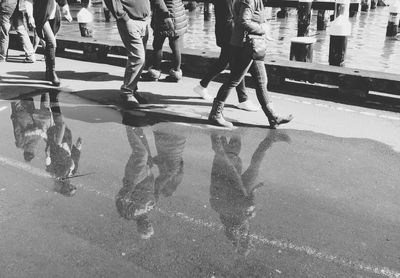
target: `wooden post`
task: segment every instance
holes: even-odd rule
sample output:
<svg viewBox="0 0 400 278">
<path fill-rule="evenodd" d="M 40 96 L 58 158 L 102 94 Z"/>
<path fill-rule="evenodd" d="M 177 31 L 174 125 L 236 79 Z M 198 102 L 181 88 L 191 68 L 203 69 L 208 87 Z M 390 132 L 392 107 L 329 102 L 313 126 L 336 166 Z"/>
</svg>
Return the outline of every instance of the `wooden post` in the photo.
<svg viewBox="0 0 400 278">
<path fill-rule="evenodd" d="M 371 0 L 370 10 L 371 9 L 376 9 L 377 3 L 375 0 Z"/>
<path fill-rule="evenodd" d="M 329 19 L 326 15 L 327 14 L 325 10 L 318 10 L 317 19 L 317 30 L 320 31 L 326 30 L 326 29 Z"/>
<path fill-rule="evenodd" d="M 209 21 L 211 16 L 210 9 L 210 4 L 209 0 L 204 0 L 204 19 L 205 21 Z"/>
<path fill-rule="evenodd" d="M 283 7 L 281 7 L 281 10 L 277 12 L 277 18 L 286 18 L 288 15 L 287 9 Z"/>
<path fill-rule="evenodd" d="M 397 35 L 398 31 L 398 26 L 400 18 L 400 0 L 396 0 L 390 5 L 389 10 L 389 18 L 386 32 L 386 36 L 389 37 L 394 37 Z"/>
<path fill-rule="evenodd" d="M 349 16 L 351 17 L 355 16 L 360 8 L 361 0 L 351 0 L 350 3 L 350 7 Z"/>
<path fill-rule="evenodd" d="M 345 59 L 347 46 L 347 39 L 351 32 L 351 25 L 349 19 L 349 10 L 350 0 L 337 0 L 335 10 L 336 18 L 332 23 L 330 27 L 330 35 L 329 58 L 329 64 L 337 66 L 344 66 Z"/>
<path fill-rule="evenodd" d="M 311 10 L 312 0 L 299 0 L 298 5 L 298 29 L 297 36 L 299 37 L 308 36 L 311 16 Z"/>
<path fill-rule="evenodd" d="M 297 37 L 291 39 L 290 56 L 290 60 L 292 60 L 304 62 L 312 62 L 313 58 L 313 45 L 316 41 L 316 39 L 311 37 Z"/>
<path fill-rule="evenodd" d="M 366 12 L 369 10 L 369 0 L 361 0 L 361 11 Z"/>
</svg>

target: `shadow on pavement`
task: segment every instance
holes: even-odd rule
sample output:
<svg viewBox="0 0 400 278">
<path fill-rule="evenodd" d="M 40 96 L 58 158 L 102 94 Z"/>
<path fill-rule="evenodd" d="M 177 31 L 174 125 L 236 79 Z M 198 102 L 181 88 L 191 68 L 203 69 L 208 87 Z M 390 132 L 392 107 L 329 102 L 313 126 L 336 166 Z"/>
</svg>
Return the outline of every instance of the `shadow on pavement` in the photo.
<svg viewBox="0 0 400 278">
<path fill-rule="evenodd" d="M 64 71 L 57 71 L 57 75 L 62 79 L 67 79 L 85 81 L 120 81 L 124 79 L 120 76 L 112 75 L 106 72 L 95 72 L 97 71 L 89 72 Z M 44 79 L 44 74 L 45 68 L 43 65 L 43 71 L 36 72 L 34 71 L 29 71 L 7 72 L 11 75 L 16 75 L 28 77 L 34 79 Z"/>
</svg>

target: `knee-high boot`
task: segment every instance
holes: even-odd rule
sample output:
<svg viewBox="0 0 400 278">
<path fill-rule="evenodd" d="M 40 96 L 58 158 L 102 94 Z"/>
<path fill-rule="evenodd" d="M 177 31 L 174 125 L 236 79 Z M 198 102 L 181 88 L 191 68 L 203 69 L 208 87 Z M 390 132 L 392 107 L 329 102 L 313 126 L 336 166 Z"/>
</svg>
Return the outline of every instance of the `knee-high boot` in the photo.
<svg viewBox="0 0 400 278">
<path fill-rule="evenodd" d="M 51 82 L 53 86 L 60 86 L 60 80 L 57 75 L 55 71 L 55 48 L 49 47 L 46 44 L 45 52 L 46 72 L 45 78 L 46 80 Z"/>
<path fill-rule="evenodd" d="M 224 106 L 224 102 L 214 99 L 212 108 L 208 119 L 211 124 L 215 125 L 229 128 L 233 128 L 233 124 L 232 123 L 225 120 L 222 113 L 223 111 Z"/>
<path fill-rule="evenodd" d="M 274 129 L 280 125 L 283 124 L 289 123 L 293 118 L 293 117 L 291 114 L 286 116 L 280 116 L 275 113 L 271 103 L 270 103 L 263 107 L 262 108 L 263 110 L 268 119 L 270 127 L 270 128 Z"/>
</svg>

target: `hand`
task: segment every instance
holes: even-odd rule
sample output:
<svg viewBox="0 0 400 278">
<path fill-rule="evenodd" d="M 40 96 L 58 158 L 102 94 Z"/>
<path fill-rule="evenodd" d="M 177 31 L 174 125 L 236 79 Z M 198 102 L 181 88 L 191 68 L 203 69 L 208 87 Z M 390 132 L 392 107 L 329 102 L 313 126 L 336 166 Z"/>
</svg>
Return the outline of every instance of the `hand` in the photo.
<svg viewBox="0 0 400 278">
<path fill-rule="evenodd" d="M 170 31 L 174 30 L 174 24 L 172 19 L 168 17 L 164 19 L 163 22 L 163 26 L 164 26 L 166 30 L 170 30 Z"/>
</svg>

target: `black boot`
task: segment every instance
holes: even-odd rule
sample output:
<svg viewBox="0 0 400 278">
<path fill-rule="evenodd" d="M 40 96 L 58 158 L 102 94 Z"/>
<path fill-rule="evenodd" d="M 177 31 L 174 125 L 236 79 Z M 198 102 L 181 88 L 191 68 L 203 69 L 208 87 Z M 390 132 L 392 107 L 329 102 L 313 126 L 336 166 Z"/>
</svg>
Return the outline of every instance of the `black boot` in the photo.
<svg viewBox="0 0 400 278">
<path fill-rule="evenodd" d="M 46 80 L 51 82 L 53 86 L 60 86 L 60 80 L 57 75 L 55 71 L 55 45 L 54 47 L 49 43 L 46 44 L 45 53 L 45 57 L 46 69 L 45 80 Z"/>
<path fill-rule="evenodd" d="M 223 111 L 224 106 L 224 102 L 220 101 L 215 98 L 213 102 L 213 105 L 208 119 L 211 124 L 215 125 L 229 128 L 233 128 L 233 124 L 232 123 L 225 120 L 222 113 Z"/>
<path fill-rule="evenodd" d="M 273 109 L 271 104 L 267 104 L 266 106 L 262 108 L 264 112 L 267 117 L 269 122 L 270 128 L 274 129 L 280 125 L 283 124 L 289 123 L 293 118 L 293 117 L 291 114 L 286 116 L 282 116 L 276 115 Z"/>
<path fill-rule="evenodd" d="M 56 73 L 54 69 L 53 70 L 49 69 L 46 69 L 45 79 L 51 82 L 53 86 L 59 87 L 61 82 Z"/>
</svg>

